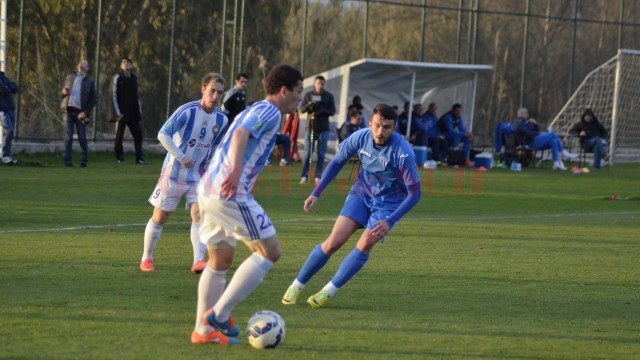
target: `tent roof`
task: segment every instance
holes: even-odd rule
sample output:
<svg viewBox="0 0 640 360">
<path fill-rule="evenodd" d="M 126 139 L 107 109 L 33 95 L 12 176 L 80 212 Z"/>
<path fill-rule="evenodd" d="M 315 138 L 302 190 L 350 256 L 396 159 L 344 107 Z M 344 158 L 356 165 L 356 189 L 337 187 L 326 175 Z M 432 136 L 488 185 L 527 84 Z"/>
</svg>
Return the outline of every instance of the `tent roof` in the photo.
<svg viewBox="0 0 640 360">
<path fill-rule="evenodd" d="M 306 78 L 304 82 L 305 92 L 313 90 L 314 80 L 317 75 L 323 75 L 326 80 L 326 89 L 334 95 L 337 111 L 334 121 L 339 125 L 346 119 L 348 105 L 351 101 L 353 96 L 360 95 L 363 101 L 365 117 L 370 114 L 376 104 L 385 103 L 401 107 L 406 100 L 412 103 L 420 102 L 435 101 L 443 110 L 456 102 L 463 103 L 463 117 L 472 129 L 475 95 L 475 87 L 476 77 L 479 73 L 493 70 L 490 65 L 431 63 L 370 58 L 363 58 L 334 68 Z M 415 75 L 415 84 L 412 83 Z"/>
<path fill-rule="evenodd" d="M 370 58 L 363 58 L 326 71 L 321 74 L 328 80 L 343 75 L 349 70 L 349 80 L 350 84 L 359 83 L 360 87 L 374 90 L 378 89 L 387 93 L 408 92 L 413 73 L 417 74 L 415 88 L 417 94 L 425 92 L 433 88 L 450 86 L 470 80 L 478 73 L 492 70 L 492 66 L 485 65 L 452 64 L 421 62 L 404 61 Z M 305 79 L 305 87 L 312 86 L 315 76 Z"/>
</svg>

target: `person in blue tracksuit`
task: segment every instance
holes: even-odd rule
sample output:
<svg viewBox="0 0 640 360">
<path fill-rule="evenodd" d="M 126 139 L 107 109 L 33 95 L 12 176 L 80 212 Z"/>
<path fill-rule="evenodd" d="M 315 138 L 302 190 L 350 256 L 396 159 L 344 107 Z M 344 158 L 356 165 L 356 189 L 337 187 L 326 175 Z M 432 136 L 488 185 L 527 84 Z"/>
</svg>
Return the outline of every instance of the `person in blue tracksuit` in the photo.
<svg viewBox="0 0 640 360">
<path fill-rule="evenodd" d="M 562 161 L 560 155 L 568 159 L 577 158 L 576 154 L 569 153 L 563 146 L 561 141 L 555 132 L 551 131 L 547 132 L 540 132 L 539 127 L 535 119 L 530 118 L 527 108 L 520 108 L 517 113 L 518 117 L 515 122 L 516 126 L 515 132 L 517 145 L 525 145 L 535 149 L 551 149 L 554 163 L 553 170 L 567 170 Z"/>
<path fill-rule="evenodd" d="M 472 133 L 466 129 L 463 121 L 461 117 L 462 106 L 459 104 L 454 104 L 451 111 L 448 112 L 440 118 L 438 123 L 440 132 L 444 135 L 450 148 L 457 148 L 462 141 L 463 145 L 463 149 L 465 158 L 465 165 L 470 165 L 470 150 L 473 137 Z"/>
</svg>

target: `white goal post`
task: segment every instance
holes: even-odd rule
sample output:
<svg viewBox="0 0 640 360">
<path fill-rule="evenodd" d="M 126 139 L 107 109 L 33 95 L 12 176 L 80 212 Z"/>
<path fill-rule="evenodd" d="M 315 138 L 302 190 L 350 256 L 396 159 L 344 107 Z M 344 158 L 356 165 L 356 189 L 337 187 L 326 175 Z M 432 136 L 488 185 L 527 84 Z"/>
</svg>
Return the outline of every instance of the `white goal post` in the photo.
<svg viewBox="0 0 640 360">
<path fill-rule="evenodd" d="M 558 133 L 568 133 L 570 128 L 578 121 L 586 108 L 591 108 L 599 120 L 609 132 L 608 136 L 609 156 L 610 164 L 622 161 L 640 161 L 640 50 L 619 49 L 618 54 L 589 73 L 549 126 Z"/>
</svg>

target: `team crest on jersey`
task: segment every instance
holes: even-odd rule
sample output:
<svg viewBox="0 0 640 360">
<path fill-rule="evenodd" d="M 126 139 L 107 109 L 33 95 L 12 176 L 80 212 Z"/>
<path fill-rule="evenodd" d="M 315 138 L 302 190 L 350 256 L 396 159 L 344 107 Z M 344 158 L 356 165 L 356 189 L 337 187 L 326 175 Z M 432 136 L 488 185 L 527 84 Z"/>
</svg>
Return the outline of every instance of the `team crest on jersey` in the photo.
<svg viewBox="0 0 640 360">
<path fill-rule="evenodd" d="M 220 131 L 220 127 L 217 125 L 215 125 L 212 130 L 214 136 L 217 136 Z"/>
<path fill-rule="evenodd" d="M 389 159 L 382 156 L 379 156 L 379 160 L 382 165 L 382 166 L 386 168 L 389 162 Z"/>
</svg>

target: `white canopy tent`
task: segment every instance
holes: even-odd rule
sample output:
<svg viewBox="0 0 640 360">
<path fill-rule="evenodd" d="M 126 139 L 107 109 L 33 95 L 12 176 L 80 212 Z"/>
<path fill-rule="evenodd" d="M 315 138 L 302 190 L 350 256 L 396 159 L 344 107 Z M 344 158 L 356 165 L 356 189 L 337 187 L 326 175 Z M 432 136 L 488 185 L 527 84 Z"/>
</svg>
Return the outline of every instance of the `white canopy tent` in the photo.
<svg viewBox="0 0 640 360">
<path fill-rule="evenodd" d="M 304 94 L 313 90 L 315 76 L 322 75 L 326 80 L 326 90 L 334 95 L 337 112 L 331 119 L 333 126 L 339 127 L 347 118 L 347 109 L 354 96 L 359 95 L 362 99 L 365 119 L 370 119 L 373 107 L 379 103 L 397 105 L 401 112 L 405 101 L 411 102 L 410 111 L 415 103 L 421 103 L 425 106 L 434 101 L 439 107 L 439 115 L 450 110 L 453 103 L 460 103 L 463 107 L 462 117 L 468 129 L 472 130 L 477 77 L 478 73 L 492 70 L 492 66 L 486 65 L 448 64 L 402 61 L 364 58 L 311 76 L 304 80 Z M 301 129 L 306 129 L 306 114 L 301 114 Z M 305 133 L 301 131 L 301 137 L 305 138 Z"/>
</svg>

